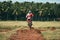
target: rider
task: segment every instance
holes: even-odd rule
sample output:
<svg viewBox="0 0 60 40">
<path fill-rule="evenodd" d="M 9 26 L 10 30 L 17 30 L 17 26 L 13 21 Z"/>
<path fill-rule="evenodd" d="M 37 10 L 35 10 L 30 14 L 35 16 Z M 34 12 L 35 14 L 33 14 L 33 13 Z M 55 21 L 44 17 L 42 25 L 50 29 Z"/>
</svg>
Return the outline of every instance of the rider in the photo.
<svg viewBox="0 0 60 40">
<path fill-rule="evenodd" d="M 28 25 L 30 28 L 31 30 L 32 22 L 32 17 L 34 16 L 32 12 L 30 10 L 26 16 L 28 24 Z M 30 23 L 30 24 L 29 25 L 29 23 Z"/>
</svg>

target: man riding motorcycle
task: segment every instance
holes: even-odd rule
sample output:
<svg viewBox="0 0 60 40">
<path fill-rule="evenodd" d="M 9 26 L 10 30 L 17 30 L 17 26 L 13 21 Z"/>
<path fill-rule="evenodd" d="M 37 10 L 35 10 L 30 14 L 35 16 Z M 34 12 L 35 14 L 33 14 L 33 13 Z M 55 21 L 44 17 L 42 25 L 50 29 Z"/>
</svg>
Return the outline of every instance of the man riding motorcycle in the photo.
<svg viewBox="0 0 60 40">
<path fill-rule="evenodd" d="M 32 17 L 34 16 L 32 12 L 30 10 L 26 16 L 28 24 L 28 25 L 30 28 L 31 30 L 32 22 Z"/>
</svg>

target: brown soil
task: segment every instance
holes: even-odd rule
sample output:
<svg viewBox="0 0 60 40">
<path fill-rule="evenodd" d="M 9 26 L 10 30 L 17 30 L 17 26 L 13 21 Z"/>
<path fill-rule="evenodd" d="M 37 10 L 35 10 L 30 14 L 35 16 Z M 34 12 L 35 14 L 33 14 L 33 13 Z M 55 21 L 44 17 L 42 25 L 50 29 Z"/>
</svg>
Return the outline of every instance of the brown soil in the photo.
<svg viewBox="0 0 60 40">
<path fill-rule="evenodd" d="M 56 30 L 56 28 L 54 27 L 50 27 L 51 32 L 52 31 Z"/>
<path fill-rule="evenodd" d="M 35 29 L 27 30 L 28 29 L 23 30 L 19 29 L 21 30 L 17 30 L 16 33 L 11 35 L 9 39 L 12 40 L 44 40 L 43 36 L 40 31 L 40 30 Z"/>
</svg>

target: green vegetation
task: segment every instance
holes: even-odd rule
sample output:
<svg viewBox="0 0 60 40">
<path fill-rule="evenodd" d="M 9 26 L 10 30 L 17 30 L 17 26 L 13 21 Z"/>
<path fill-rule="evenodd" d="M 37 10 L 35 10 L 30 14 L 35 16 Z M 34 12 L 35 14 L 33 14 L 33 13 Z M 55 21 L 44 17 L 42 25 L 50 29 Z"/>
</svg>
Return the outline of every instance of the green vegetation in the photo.
<svg viewBox="0 0 60 40">
<path fill-rule="evenodd" d="M 46 21 L 44 20 L 48 21 L 55 20 L 60 20 L 60 4 L 54 3 L 50 3 L 48 2 L 44 3 L 40 3 L 28 2 L 24 2 L 22 3 L 18 2 L 12 3 L 12 1 L 3 1 L 5 2 L 0 2 L 0 20 L 26 20 L 26 18 L 25 17 L 29 10 L 31 10 L 35 16 L 34 16 L 33 20 Z"/>
</svg>

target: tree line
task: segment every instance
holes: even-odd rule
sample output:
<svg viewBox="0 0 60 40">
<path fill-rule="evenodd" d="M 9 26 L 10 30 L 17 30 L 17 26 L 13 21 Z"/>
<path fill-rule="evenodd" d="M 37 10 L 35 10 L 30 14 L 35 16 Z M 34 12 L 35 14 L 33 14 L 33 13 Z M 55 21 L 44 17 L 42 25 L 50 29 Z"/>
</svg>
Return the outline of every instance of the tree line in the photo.
<svg viewBox="0 0 60 40">
<path fill-rule="evenodd" d="M 36 21 L 53 21 L 58 20 L 56 21 L 60 20 L 60 3 L 56 4 L 58 3 L 48 3 L 50 2 L 42 3 L 43 2 L 37 3 L 39 2 L 35 3 L 33 1 L 31 2 L 22 2 L 22 3 L 15 1 L 17 2 L 12 3 L 12 1 L 2 1 L 4 2 L 0 2 L 0 20 L 24 20 L 22 21 L 26 20 L 26 17 L 25 17 L 29 10 L 31 10 L 34 15 L 33 20 Z"/>
</svg>

